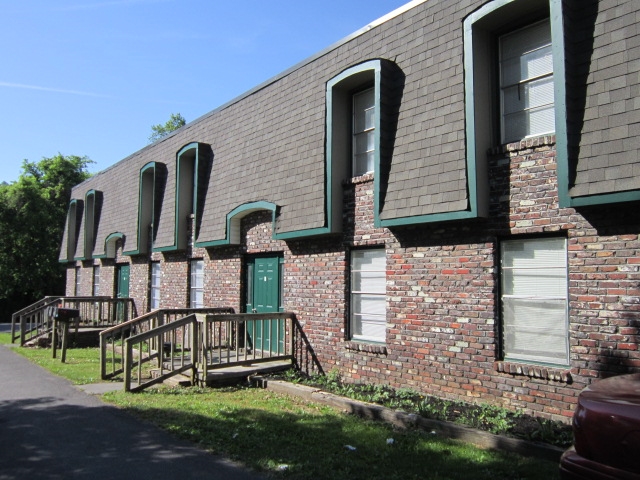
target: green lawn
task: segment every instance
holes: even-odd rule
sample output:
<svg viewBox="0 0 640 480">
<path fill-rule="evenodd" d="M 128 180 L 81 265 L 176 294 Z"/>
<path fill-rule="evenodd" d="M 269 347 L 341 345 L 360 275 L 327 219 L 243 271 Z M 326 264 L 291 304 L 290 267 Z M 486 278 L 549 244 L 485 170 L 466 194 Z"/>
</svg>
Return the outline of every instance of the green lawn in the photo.
<svg viewBox="0 0 640 480">
<path fill-rule="evenodd" d="M 163 389 L 136 394 L 116 392 L 105 395 L 105 400 L 178 436 L 193 441 L 209 451 L 233 458 L 257 470 L 269 472 L 276 478 L 309 479 L 371 480 L 380 479 L 558 479 L 558 468 L 556 463 L 506 453 L 483 450 L 427 432 L 416 430 L 397 430 L 384 423 L 368 421 L 344 414 L 329 407 L 255 388 L 189 389 Z M 57 374 L 79 384 L 99 381 L 99 349 L 70 349 L 67 353 L 67 363 L 62 364 L 59 359 L 51 359 L 51 349 L 14 348 L 16 352 Z M 8 335 L 0 334 L 0 343 L 7 343 Z"/>
<path fill-rule="evenodd" d="M 198 443 L 207 450 L 233 458 L 255 469 L 271 472 L 276 477 L 303 479 L 369 480 L 380 479 L 558 479 L 557 464 L 516 455 L 483 450 L 419 430 L 398 431 L 388 425 L 344 414 L 329 407 L 254 388 L 215 389 L 171 389 L 137 394 L 111 393 L 104 396 L 108 401 L 181 437 Z"/>
</svg>

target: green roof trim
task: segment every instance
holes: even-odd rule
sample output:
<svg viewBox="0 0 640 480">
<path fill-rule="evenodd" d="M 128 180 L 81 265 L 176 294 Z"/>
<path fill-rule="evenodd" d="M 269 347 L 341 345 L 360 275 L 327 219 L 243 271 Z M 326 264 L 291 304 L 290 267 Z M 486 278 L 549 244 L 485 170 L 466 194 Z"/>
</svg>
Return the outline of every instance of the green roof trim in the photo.
<svg viewBox="0 0 640 480">
<path fill-rule="evenodd" d="M 478 215 L 472 211 L 454 211 L 456 212 L 437 213 L 425 215 L 411 216 L 403 217 L 381 220 L 378 226 L 385 227 L 419 225 L 419 224 L 440 222 L 462 220 L 477 219 Z"/>
<path fill-rule="evenodd" d="M 631 191 L 621 192 L 614 193 L 588 196 L 574 197 L 571 198 L 571 206 L 574 207 L 591 206 L 611 204 L 640 201 L 640 190 L 635 190 Z"/>
</svg>

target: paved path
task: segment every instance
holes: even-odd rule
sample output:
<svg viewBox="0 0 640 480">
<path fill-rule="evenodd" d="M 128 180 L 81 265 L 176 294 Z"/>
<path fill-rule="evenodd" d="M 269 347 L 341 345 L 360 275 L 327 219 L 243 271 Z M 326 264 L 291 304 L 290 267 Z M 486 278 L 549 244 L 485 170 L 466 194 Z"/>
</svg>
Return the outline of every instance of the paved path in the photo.
<svg viewBox="0 0 640 480">
<path fill-rule="evenodd" d="M 51 374 L 15 353 L 8 346 L 0 345 L 0 480 L 27 479 L 137 479 L 195 479 L 256 480 L 263 477 L 231 462 L 208 454 L 188 443 L 177 440 L 164 432 L 125 413 L 80 390 L 65 380 Z"/>
</svg>

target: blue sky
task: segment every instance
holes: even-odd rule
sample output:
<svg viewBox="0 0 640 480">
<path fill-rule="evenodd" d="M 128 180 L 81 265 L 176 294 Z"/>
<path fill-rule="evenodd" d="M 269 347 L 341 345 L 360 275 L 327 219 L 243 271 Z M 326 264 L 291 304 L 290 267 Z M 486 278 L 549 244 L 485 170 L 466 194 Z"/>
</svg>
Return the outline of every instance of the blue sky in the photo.
<svg viewBox="0 0 640 480">
<path fill-rule="evenodd" d="M 0 66 L 0 181 L 13 182 L 19 177 L 23 158 L 35 162 L 55 154 L 87 156 L 96 162 L 89 170 L 100 171 L 147 145 L 152 125 L 164 123 L 172 113 L 180 113 L 190 122 L 401 6 L 410 0 L 22 0 L 0 0 L 2 54 Z"/>
</svg>

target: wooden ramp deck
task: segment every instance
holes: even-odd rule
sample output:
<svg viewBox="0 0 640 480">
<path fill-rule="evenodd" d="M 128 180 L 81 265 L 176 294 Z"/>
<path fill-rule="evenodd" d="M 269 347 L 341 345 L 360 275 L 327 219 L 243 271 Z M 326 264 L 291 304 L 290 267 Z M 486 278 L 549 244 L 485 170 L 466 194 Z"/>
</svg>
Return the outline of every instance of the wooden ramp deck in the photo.
<svg viewBox="0 0 640 480">
<path fill-rule="evenodd" d="M 209 371 L 204 383 L 207 387 L 211 387 L 235 383 L 249 378 L 256 375 L 262 375 L 286 370 L 292 367 L 292 362 L 289 360 L 274 360 L 251 364 L 239 365 L 233 365 L 225 367 L 220 367 Z M 183 374 L 178 374 L 164 380 L 163 384 L 171 386 L 188 386 L 192 384 L 192 380 L 190 376 Z M 150 375 L 155 376 L 160 374 L 160 369 L 153 369 Z M 132 387 L 138 386 L 133 381 Z"/>
</svg>

